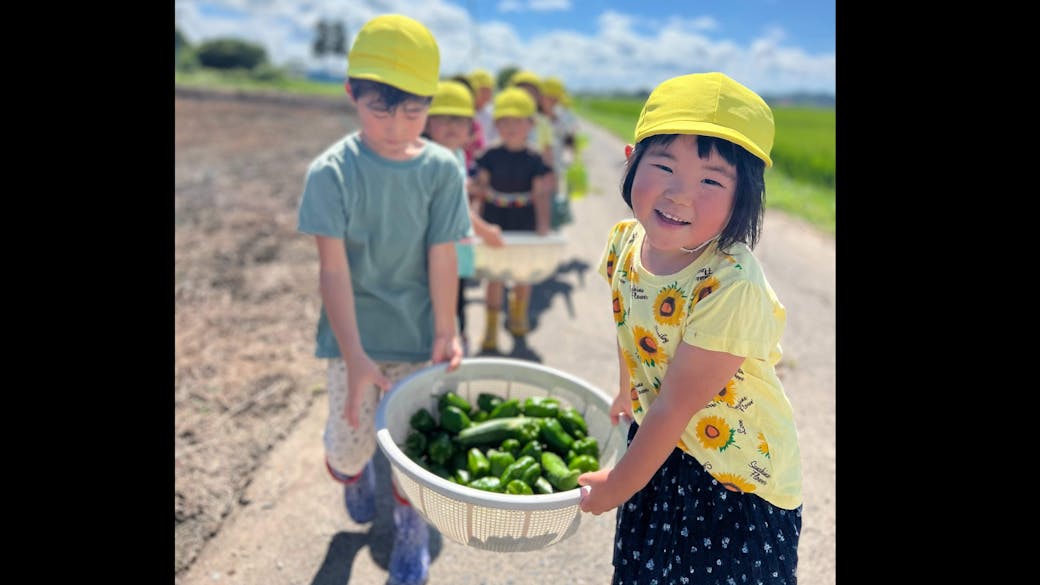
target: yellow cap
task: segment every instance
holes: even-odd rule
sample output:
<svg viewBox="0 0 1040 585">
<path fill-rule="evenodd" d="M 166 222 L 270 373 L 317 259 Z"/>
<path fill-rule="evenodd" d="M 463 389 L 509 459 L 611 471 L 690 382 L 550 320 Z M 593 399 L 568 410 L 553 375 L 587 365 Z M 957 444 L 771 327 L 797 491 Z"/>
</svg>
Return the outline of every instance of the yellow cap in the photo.
<svg viewBox="0 0 1040 585">
<path fill-rule="evenodd" d="M 433 35 L 424 25 L 409 17 L 394 14 L 378 16 L 367 22 L 358 33 L 349 53 L 347 76 L 381 82 L 418 96 L 431 96 L 436 92 L 439 75 L 439 48 Z"/>
<path fill-rule="evenodd" d="M 680 76 L 667 80 L 655 88 L 644 105 L 636 125 L 634 139 L 636 143 L 649 136 L 664 134 L 693 134 L 717 137 L 736 143 L 764 161 L 767 167 L 773 166 L 769 154 L 773 144 L 775 128 L 771 110 L 764 100 L 754 92 L 722 73 L 714 72 Z"/>
<path fill-rule="evenodd" d="M 468 78 L 471 84 L 475 90 L 485 88 L 490 89 L 494 89 L 494 80 L 491 74 L 487 71 L 483 69 L 477 69 L 470 74 Z"/>
<path fill-rule="evenodd" d="M 533 72 L 526 70 L 521 70 L 514 73 L 509 82 L 509 86 L 515 86 L 524 83 L 532 85 L 540 91 L 541 93 L 542 89 L 541 79 Z"/>
<path fill-rule="evenodd" d="M 498 93 L 494 99 L 493 119 L 496 120 L 503 117 L 514 117 L 525 118 L 533 116 L 536 110 L 536 106 L 534 100 L 526 90 L 516 87 L 509 87 Z"/>
<path fill-rule="evenodd" d="M 472 118 L 475 114 L 474 101 L 472 94 L 468 88 L 460 82 L 451 80 L 440 81 L 428 111 L 428 115 L 444 115 L 468 117 Z"/>
<path fill-rule="evenodd" d="M 565 94 L 565 91 L 563 83 L 558 77 L 546 77 L 541 84 L 541 92 L 545 95 L 553 98 L 562 99 Z"/>
</svg>

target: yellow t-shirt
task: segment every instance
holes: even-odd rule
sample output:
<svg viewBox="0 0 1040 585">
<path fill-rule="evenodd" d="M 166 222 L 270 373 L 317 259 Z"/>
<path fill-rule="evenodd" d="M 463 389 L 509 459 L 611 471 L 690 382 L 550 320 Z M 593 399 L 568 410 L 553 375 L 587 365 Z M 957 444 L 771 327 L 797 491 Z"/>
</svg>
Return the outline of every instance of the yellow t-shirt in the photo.
<svg viewBox="0 0 1040 585">
<path fill-rule="evenodd" d="M 619 343 L 631 382 L 632 410 L 636 422 L 641 424 L 656 396 L 680 341 L 705 349 L 746 357 L 743 363 L 724 389 L 691 418 L 677 446 L 697 459 L 716 480 L 747 493 L 753 493 L 779 507 L 792 510 L 801 504 L 801 469 L 798 437 L 791 406 L 774 368 L 782 354 L 780 343 L 787 316 L 750 249 L 744 243 L 731 246 L 731 254 L 721 253 L 712 243 L 694 263 L 671 275 L 654 275 L 642 266 L 639 252 L 646 232 L 635 219 L 622 220 L 612 228 L 597 271 L 609 281 Z"/>
</svg>

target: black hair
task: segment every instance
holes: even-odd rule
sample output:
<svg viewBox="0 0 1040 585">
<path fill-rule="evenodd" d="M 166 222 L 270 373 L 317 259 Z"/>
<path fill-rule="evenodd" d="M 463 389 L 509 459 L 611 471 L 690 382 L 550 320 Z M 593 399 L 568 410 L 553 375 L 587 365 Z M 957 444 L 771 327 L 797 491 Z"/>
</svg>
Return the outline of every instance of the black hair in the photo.
<svg viewBox="0 0 1040 585">
<path fill-rule="evenodd" d="M 718 237 L 717 248 L 724 252 L 734 243 L 743 242 L 753 249 L 758 243 L 764 213 L 766 192 L 764 178 L 765 162 L 739 145 L 721 138 L 697 135 L 698 157 L 707 159 L 713 149 L 729 163 L 735 167 L 737 172 L 737 182 L 731 216 Z M 663 134 L 646 137 L 636 145 L 627 163 L 622 181 L 621 192 L 624 202 L 632 209 L 631 192 L 636 170 L 641 159 L 651 145 L 667 145 L 675 140 L 678 134 Z"/>
<path fill-rule="evenodd" d="M 471 83 L 467 77 L 461 73 L 450 78 L 450 80 L 458 82 L 464 85 L 470 92 L 471 96 L 475 97 L 475 91 Z"/>
<path fill-rule="evenodd" d="M 351 77 L 348 81 L 354 99 L 358 100 L 367 93 L 377 93 L 382 104 L 391 112 L 404 102 L 417 101 L 429 106 L 432 101 L 433 96 L 420 96 L 400 89 L 388 84 L 372 80 L 355 78 Z"/>
</svg>

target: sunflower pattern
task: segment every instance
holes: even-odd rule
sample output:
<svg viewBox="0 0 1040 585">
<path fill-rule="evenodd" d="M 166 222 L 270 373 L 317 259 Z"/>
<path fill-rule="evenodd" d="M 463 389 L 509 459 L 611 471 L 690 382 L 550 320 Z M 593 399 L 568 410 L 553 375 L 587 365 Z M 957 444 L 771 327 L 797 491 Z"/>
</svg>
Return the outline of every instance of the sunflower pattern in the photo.
<svg viewBox="0 0 1040 585">
<path fill-rule="evenodd" d="M 684 295 L 676 282 L 663 288 L 656 298 L 653 309 L 656 322 L 661 325 L 672 326 L 677 326 L 681 323 L 684 312 Z"/>
<path fill-rule="evenodd" d="M 623 298 L 618 291 L 614 291 L 612 295 L 613 314 L 615 322 L 619 327 L 625 325 L 625 320 L 626 312 Z"/>
<path fill-rule="evenodd" d="M 737 405 L 736 395 L 734 391 L 736 387 L 736 380 L 731 378 L 713 399 L 714 402 L 724 403 L 732 407 Z"/>
<path fill-rule="evenodd" d="M 634 331 L 636 350 L 642 362 L 651 367 L 656 367 L 667 364 L 668 356 L 659 351 L 656 337 L 653 332 L 639 326 L 635 326 Z"/>
<path fill-rule="evenodd" d="M 730 427 L 724 418 L 717 416 L 704 416 L 697 422 L 696 433 L 698 439 L 703 447 L 707 449 L 714 449 L 722 452 L 735 443 L 734 435 L 736 431 Z"/>
<path fill-rule="evenodd" d="M 737 491 L 746 493 L 755 491 L 756 486 L 745 478 L 737 474 L 722 472 L 712 476 L 724 486 L 733 491 Z"/>
<path fill-rule="evenodd" d="M 757 436 L 759 442 L 757 448 L 759 453 L 763 454 L 767 458 L 771 458 L 768 443 L 763 433 L 759 432 Z"/>
<path fill-rule="evenodd" d="M 724 311 L 698 312 L 698 302 L 732 283 L 750 280 L 749 269 L 754 258 L 743 254 L 706 257 L 708 261 L 665 278 L 651 274 L 642 268 L 638 254 L 642 241 L 642 228 L 633 220 L 618 222 L 604 253 L 600 273 L 608 277 L 622 363 L 629 373 L 629 394 L 633 413 L 639 423 L 657 396 L 675 352 L 688 336 L 687 329 L 705 327 L 707 338 L 717 339 L 730 323 L 720 324 L 719 320 L 729 318 Z M 772 496 L 773 479 L 783 470 L 774 470 L 769 445 L 762 430 L 760 403 L 770 404 L 759 392 L 764 380 L 755 363 L 750 372 L 746 361 L 741 369 L 695 414 L 676 444 L 679 449 L 694 456 L 715 479 L 731 490 L 757 493 L 766 499 Z M 797 438 L 769 437 L 783 445 Z M 716 297 L 715 303 L 730 303 L 728 298 Z"/>
</svg>

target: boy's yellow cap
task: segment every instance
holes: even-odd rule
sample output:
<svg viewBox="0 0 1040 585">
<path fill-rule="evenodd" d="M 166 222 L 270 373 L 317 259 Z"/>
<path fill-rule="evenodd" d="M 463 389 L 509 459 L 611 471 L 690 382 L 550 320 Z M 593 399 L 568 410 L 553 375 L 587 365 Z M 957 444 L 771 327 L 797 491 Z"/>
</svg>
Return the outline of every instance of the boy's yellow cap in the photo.
<svg viewBox="0 0 1040 585">
<path fill-rule="evenodd" d="M 409 17 L 394 14 L 378 16 L 367 22 L 359 32 L 349 52 L 347 76 L 381 82 L 418 96 L 432 96 L 437 88 L 439 73 L 439 48 L 433 35 L 424 25 Z"/>
<path fill-rule="evenodd" d="M 764 161 L 767 167 L 773 166 L 769 154 L 773 143 L 775 130 L 772 112 L 764 100 L 754 92 L 722 73 L 712 72 L 679 76 L 663 82 L 653 90 L 644 105 L 635 128 L 635 144 L 648 136 L 664 134 L 693 134 L 717 137 L 736 143 Z"/>
<path fill-rule="evenodd" d="M 524 83 L 532 85 L 540 91 L 542 91 L 542 83 L 539 77 L 533 72 L 526 70 L 521 70 L 514 73 L 509 82 L 509 86 L 515 86 Z"/>
<path fill-rule="evenodd" d="M 541 90 L 543 94 L 549 97 L 560 99 L 564 96 L 565 92 L 564 86 L 562 80 L 557 77 L 547 77 L 542 81 Z"/>
<path fill-rule="evenodd" d="M 468 78 L 471 84 L 475 90 L 485 88 L 490 89 L 494 89 L 494 80 L 491 74 L 487 71 L 483 69 L 477 69 L 470 74 Z"/>
<path fill-rule="evenodd" d="M 493 119 L 496 120 L 503 117 L 514 117 L 525 118 L 533 116 L 536 110 L 536 106 L 534 100 L 528 92 L 521 88 L 513 86 L 505 89 L 497 94 L 494 99 Z"/>
<path fill-rule="evenodd" d="M 428 110 L 428 115 L 441 115 L 460 116 L 472 118 L 475 114 L 474 100 L 472 94 L 468 88 L 460 82 L 451 80 L 440 81 Z"/>
</svg>

